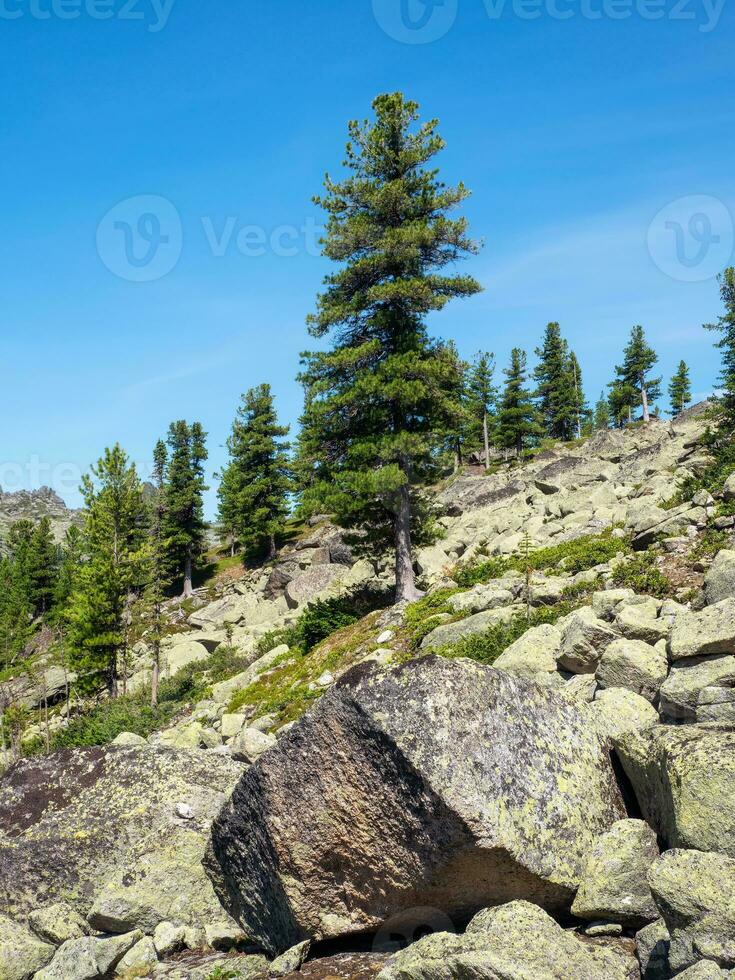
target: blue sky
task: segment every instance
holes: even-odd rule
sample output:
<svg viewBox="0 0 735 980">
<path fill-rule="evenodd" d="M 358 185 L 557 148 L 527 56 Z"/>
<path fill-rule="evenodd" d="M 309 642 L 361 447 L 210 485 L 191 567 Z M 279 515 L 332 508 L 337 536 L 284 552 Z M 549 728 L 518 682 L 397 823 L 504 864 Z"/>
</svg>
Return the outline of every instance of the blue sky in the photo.
<svg viewBox="0 0 735 980">
<path fill-rule="evenodd" d="M 152 445 L 173 418 L 200 419 L 210 434 L 211 472 L 223 463 L 223 444 L 241 392 L 262 380 L 272 383 L 282 417 L 293 424 L 299 415 L 298 352 L 310 344 L 303 324 L 328 265 L 313 246 L 320 213 L 311 202 L 327 169 L 338 174 L 349 118 L 366 116 L 377 92 L 400 89 L 420 102 L 426 116 L 439 116 L 447 147 L 440 162 L 446 180 L 463 180 L 474 191 L 465 211 L 484 249 L 465 265 L 486 287 L 481 296 L 453 304 L 431 321 L 432 332 L 456 340 L 462 353 L 492 349 L 502 367 L 514 344 L 533 350 L 547 321 L 558 320 L 581 361 L 591 400 L 610 378 L 630 327 L 641 322 L 659 352 L 665 379 L 683 356 L 691 365 L 696 394 L 712 390 L 718 358 L 700 324 L 720 312 L 714 273 L 733 259 L 735 0 L 446 0 L 434 10 L 421 0 L 371 0 L 196 3 L 192 0 L 0 0 L 0 44 L 3 217 L 0 234 L 2 280 L 0 484 L 8 490 L 51 482 L 74 505 L 79 472 L 117 439 L 145 469 Z"/>
</svg>

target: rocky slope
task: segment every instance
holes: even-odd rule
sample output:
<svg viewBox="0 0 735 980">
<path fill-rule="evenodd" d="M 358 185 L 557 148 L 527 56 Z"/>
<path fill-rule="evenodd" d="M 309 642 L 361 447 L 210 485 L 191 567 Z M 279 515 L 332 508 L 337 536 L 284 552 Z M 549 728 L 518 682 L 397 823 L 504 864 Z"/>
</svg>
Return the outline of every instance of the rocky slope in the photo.
<svg viewBox="0 0 735 980">
<path fill-rule="evenodd" d="M 378 609 L 310 648 L 299 645 L 292 628 L 315 599 L 391 589 L 388 561 L 358 559 L 329 521 L 317 522 L 271 564 L 178 611 L 176 630 L 166 643 L 166 675 L 199 679 L 202 696 L 149 738 L 123 732 L 111 746 L 70 750 L 13 764 L 0 785 L 0 980 L 120 976 L 188 978 L 293 976 L 393 980 L 647 980 L 735 978 L 735 567 L 729 482 L 722 501 L 703 491 L 675 507 L 665 505 L 679 481 L 707 466 L 700 408 L 673 422 L 601 434 L 579 446 L 555 447 L 521 468 L 460 476 L 438 491 L 444 537 L 416 555 L 428 596 L 412 607 Z M 141 642 L 129 681 L 133 691 L 146 689 L 151 655 Z"/>
<path fill-rule="evenodd" d="M 42 487 L 34 491 L 3 492 L 0 487 L 0 543 L 6 535 L 11 525 L 20 520 L 27 519 L 36 523 L 44 517 L 49 517 L 55 540 L 61 541 L 70 525 L 81 522 L 81 512 L 67 508 L 65 503 L 50 487 Z"/>
</svg>

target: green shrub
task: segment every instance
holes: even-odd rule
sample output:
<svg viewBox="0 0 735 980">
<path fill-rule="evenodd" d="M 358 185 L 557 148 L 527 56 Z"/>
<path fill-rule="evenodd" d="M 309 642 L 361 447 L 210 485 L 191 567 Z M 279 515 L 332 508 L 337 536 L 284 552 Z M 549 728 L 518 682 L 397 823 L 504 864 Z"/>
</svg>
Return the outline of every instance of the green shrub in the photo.
<svg viewBox="0 0 735 980">
<path fill-rule="evenodd" d="M 415 602 L 407 606 L 404 615 L 404 625 L 408 633 L 412 648 L 416 647 L 426 635 L 443 622 L 447 621 L 442 614 L 449 614 L 453 620 L 464 618 L 466 614 L 457 614 L 448 603 L 448 599 L 461 590 L 457 589 L 444 588 L 435 591 Z M 436 619 L 442 615 L 442 619 Z"/>
<path fill-rule="evenodd" d="M 609 561 L 619 553 L 631 551 L 629 541 L 615 536 L 608 530 L 599 535 L 587 535 L 554 545 L 530 551 L 527 556 L 519 553 L 506 557 L 496 557 L 472 566 L 462 568 L 455 572 L 454 578 L 461 587 L 468 587 L 501 577 L 510 570 L 522 572 L 529 568 L 535 571 L 560 569 L 573 575 Z"/>
<path fill-rule="evenodd" d="M 121 732 L 132 732 L 145 738 L 167 723 L 176 711 L 172 703 L 159 705 L 158 709 L 153 709 L 139 697 L 122 697 L 117 699 L 103 702 L 81 715 L 72 719 L 67 727 L 56 733 L 52 739 L 52 749 L 110 744 Z"/>
<path fill-rule="evenodd" d="M 305 653 L 310 652 L 315 646 L 335 632 L 358 621 L 371 612 L 385 605 L 385 598 L 382 592 L 371 590 L 365 590 L 309 603 L 299 617 L 292 634 L 293 642 Z"/>
<path fill-rule="evenodd" d="M 645 552 L 630 558 L 616 567 L 612 575 L 612 581 L 615 586 L 630 588 L 636 592 L 660 598 L 670 597 L 674 591 L 672 584 L 663 572 L 657 567 L 655 554 L 651 552 Z"/>
<path fill-rule="evenodd" d="M 578 608 L 586 603 L 574 600 L 560 602 L 553 606 L 546 606 L 531 610 L 530 616 L 519 614 L 507 623 L 499 623 L 482 633 L 461 638 L 456 644 L 434 649 L 432 653 L 451 658 L 467 658 L 486 665 L 492 665 L 508 647 L 526 633 L 532 627 L 544 624 L 552 624 L 562 617 Z"/>
<path fill-rule="evenodd" d="M 708 527 L 705 531 L 689 554 L 690 560 L 697 561 L 712 558 L 722 549 L 727 548 L 731 545 L 732 541 L 730 534 L 724 530 L 716 530 Z"/>
</svg>

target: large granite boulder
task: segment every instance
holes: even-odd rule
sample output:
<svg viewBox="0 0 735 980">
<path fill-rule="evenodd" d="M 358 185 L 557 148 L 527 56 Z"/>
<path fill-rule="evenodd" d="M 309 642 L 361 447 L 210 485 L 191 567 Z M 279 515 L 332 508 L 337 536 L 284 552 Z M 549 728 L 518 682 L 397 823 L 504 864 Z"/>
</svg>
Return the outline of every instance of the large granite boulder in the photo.
<svg viewBox="0 0 735 980">
<path fill-rule="evenodd" d="M 735 649 L 735 598 L 727 598 L 698 612 L 682 613 L 675 618 L 671 632 L 669 643 L 669 648 L 672 660 L 676 661 L 696 657 L 720 654 L 732 654 Z"/>
<path fill-rule="evenodd" d="M 714 724 L 679 726 L 659 725 L 637 732 L 632 732 L 615 739 L 615 746 L 626 773 L 631 782 L 645 819 L 670 846 L 717 851 L 735 857 L 735 727 Z"/>
<path fill-rule="evenodd" d="M 231 759 L 194 751 L 186 752 L 147 746 L 139 748 L 110 747 L 60 751 L 50 756 L 25 760 L 8 771 L 0 784 L 0 874 L 6 911 L 18 920 L 34 910 L 65 900 L 84 916 L 93 911 L 92 926 L 122 934 L 138 927 L 150 932 L 162 920 L 195 926 L 216 918 L 227 919 L 200 864 L 212 821 L 244 769 Z"/>
<path fill-rule="evenodd" d="M 590 607 L 583 607 L 567 616 L 565 620 L 560 648 L 557 657 L 559 667 L 577 674 L 590 673 L 594 674 L 604 651 L 619 637 L 619 633 L 598 617 Z"/>
<path fill-rule="evenodd" d="M 661 714 L 675 721 L 692 722 L 696 720 L 699 701 L 703 689 L 715 686 L 727 686 L 735 684 L 735 656 L 724 654 L 719 655 L 696 657 L 674 663 L 668 677 L 661 686 L 659 693 Z"/>
<path fill-rule="evenodd" d="M 561 687 L 564 683 L 563 675 L 557 670 L 556 656 L 561 644 L 561 630 L 553 624 L 543 624 L 529 629 L 517 640 L 507 648 L 495 662 L 495 667 L 543 685 Z"/>
<path fill-rule="evenodd" d="M 572 913 L 581 918 L 592 920 L 609 920 L 631 926 L 639 926 L 655 921 L 659 916 L 647 879 L 648 870 L 659 855 L 655 832 L 642 820 L 626 819 L 618 822 L 597 841 L 590 854 L 580 887 L 572 906 Z"/>
<path fill-rule="evenodd" d="M 506 673 L 468 661 L 426 657 L 385 673 L 356 668 L 245 774 L 213 826 L 207 865 L 225 904 L 250 936 L 272 952 L 279 952 L 305 938 L 330 938 L 375 930 L 397 910 L 432 905 L 461 921 L 485 906 L 525 897 L 551 910 L 568 910 L 595 839 L 625 814 L 604 739 L 573 704 L 540 687 Z"/>
<path fill-rule="evenodd" d="M 704 586 L 706 601 L 710 606 L 729 598 L 735 598 L 735 550 L 721 549 L 716 555 L 712 565 L 706 574 Z"/>
<path fill-rule="evenodd" d="M 704 959 L 711 960 L 723 967 L 735 968 L 735 861 L 723 855 L 692 850 L 675 850 L 664 853 L 654 864 L 649 873 L 649 883 L 656 902 L 666 923 L 670 936 L 669 961 L 672 971 L 676 973 Z"/>
<path fill-rule="evenodd" d="M 50 964 L 35 975 L 35 980 L 95 980 L 109 975 L 128 952 L 142 939 L 142 933 L 137 930 L 127 934 L 108 938 L 86 937 L 69 940 L 61 946 Z"/>
<path fill-rule="evenodd" d="M 50 962 L 56 951 L 55 946 L 40 939 L 24 926 L 0 914 L 0 980 L 29 980 L 40 970 Z"/>
<path fill-rule="evenodd" d="M 630 639 L 620 639 L 611 643 L 604 652 L 595 673 L 598 684 L 603 688 L 626 688 L 652 702 L 658 701 L 658 693 L 669 672 L 668 658 L 663 644 L 654 647 L 640 640 Z"/>
<path fill-rule="evenodd" d="M 542 909 L 525 901 L 515 901 L 505 905 L 482 911 L 471 921 L 465 934 L 436 933 L 420 940 L 409 948 L 396 954 L 378 976 L 377 980 L 504 980 L 608 980 L 631 980 L 639 975 L 634 959 L 598 945 L 584 943 L 572 933 L 566 932 Z"/>
</svg>

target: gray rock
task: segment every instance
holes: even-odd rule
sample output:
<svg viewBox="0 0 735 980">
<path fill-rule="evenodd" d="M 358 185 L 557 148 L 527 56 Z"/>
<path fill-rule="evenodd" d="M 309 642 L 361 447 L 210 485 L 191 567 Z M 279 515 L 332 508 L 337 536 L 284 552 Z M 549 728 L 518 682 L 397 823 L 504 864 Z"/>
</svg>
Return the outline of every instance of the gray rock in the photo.
<svg viewBox="0 0 735 980">
<path fill-rule="evenodd" d="M 345 565 L 326 563 L 314 566 L 294 576 L 285 586 L 285 597 L 290 608 L 297 608 L 310 602 L 317 598 L 339 578 L 345 575 Z"/>
<path fill-rule="evenodd" d="M 572 909 L 573 915 L 590 920 L 604 919 L 630 926 L 641 926 L 660 918 L 647 879 L 648 870 L 659 855 L 655 832 L 642 820 L 625 819 L 618 822 L 599 838 L 591 852 Z"/>
<path fill-rule="evenodd" d="M 483 633 L 499 623 L 506 623 L 515 615 L 520 612 L 520 607 L 510 607 L 491 609 L 454 622 L 439 626 L 424 637 L 420 647 L 425 650 L 431 650 L 442 646 L 455 644 L 464 637 Z"/>
<path fill-rule="evenodd" d="M 588 674 L 572 675 L 565 683 L 558 693 L 574 701 L 582 703 L 591 703 L 595 698 L 598 687 L 594 675 Z"/>
<path fill-rule="evenodd" d="M 735 500 L 735 471 L 726 479 L 723 489 L 723 498 L 728 501 L 731 500 Z"/>
<path fill-rule="evenodd" d="M 116 975 L 124 977 L 147 975 L 158 964 L 158 956 L 153 939 L 149 936 L 144 936 L 124 955 L 117 965 Z"/>
<path fill-rule="evenodd" d="M 231 755 L 236 760 L 250 764 L 254 762 L 269 749 L 273 747 L 277 741 L 275 736 L 261 731 L 255 728 L 244 728 L 232 740 L 229 747 Z"/>
<path fill-rule="evenodd" d="M 636 935 L 636 949 L 641 971 L 642 980 L 669 980 L 671 973 L 669 965 L 669 954 L 670 938 L 666 924 L 663 919 L 659 918 L 654 922 L 640 930 Z"/>
<path fill-rule="evenodd" d="M 186 941 L 186 928 L 167 921 L 158 924 L 154 930 L 153 939 L 155 949 L 159 956 L 163 957 L 179 951 L 185 947 Z"/>
<path fill-rule="evenodd" d="M 444 932 L 430 935 L 395 955 L 376 980 L 511 980 L 608 980 L 630 980 L 635 964 L 630 958 L 624 959 L 603 946 L 580 940 L 572 933 L 566 932 L 543 910 L 525 901 L 517 901 L 483 911 L 472 920 L 464 937 Z"/>
<path fill-rule="evenodd" d="M 668 674 L 669 666 L 665 649 L 650 646 L 640 640 L 620 639 L 611 643 L 605 650 L 595 673 L 597 683 L 603 688 L 623 687 L 628 689 L 652 702 L 657 701 L 659 691 Z"/>
<path fill-rule="evenodd" d="M 630 640 L 635 640 L 654 645 L 660 640 L 667 640 L 671 629 L 670 620 L 658 618 L 657 613 L 657 605 L 655 601 L 650 604 L 624 604 L 615 617 L 614 624 L 622 636 Z"/>
<path fill-rule="evenodd" d="M 623 926 L 617 923 L 601 920 L 599 921 L 593 921 L 585 930 L 585 935 L 592 937 L 609 936 L 614 937 L 622 935 L 623 931 Z"/>
<path fill-rule="evenodd" d="M 59 948 L 52 962 L 48 966 L 37 973 L 34 980 L 96 980 L 109 974 L 117 965 L 127 952 L 143 938 L 141 931 L 134 931 L 128 934 L 105 939 L 90 937 L 85 937 L 68 941 Z"/>
<path fill-rule="evenodd" d="M 656 902 L 665 920 L 671 938 L 670 942 L 669 959 L 672 970 L 677 972 L 695 964 L 702 959 L 710 959 L 725 967 L 735 967 L 735 860 L 719 854 L 688 850 L 672 850 L 663 854 L 649 871 L 649 882 Z"/>
<path fill-rule="evenodd" d="M 722 549 L 717 554 L 705 577 L 704 587 L 706 600 L 709 605 L 713 605 L 723 600 L 735 597 L 735 551 Z"/>
<path fill-rule="evenodd" d="M 478 585 L 469 590 L 450 597 L 448 603 L 455 612 L 465 612 L 472 614 L 513 604 L 514 597 L 512 593 L 492 583 L 488 585 Z"/>
<path fill-rule="evenodd" d="M 507 648 L 495 662 L 495 667 L 536 682 L 558 687 L 564 684 L 563 676 L 557 670 L 556 656 L 561 646 L 561 631 L 554 625 L 544 624 L 528 630 L 517 640 Z"/>
<path fill-rule="evenodd" d="M 87 921 L 71 906 L 64 902 L 58 903 L 35 910 L 28 917 L 28 924 L 35 934 L 44 941 L 58 946 L 70 939 L 80 938 L 91 933 L 91 929 Z"/>
<path fill-rule="evenodd" d="M 246 942 L 247 938 L 241 929 L 227 921 L 215 921 L 205 925 L 205 934 L 206 944 L 210 947 L 217 950 L 226 952 L 237 948 Z"/>
<path fill-rule="evenodd" d="M 557 660 L 559 667 L 577 674 L 590 673 L 594 674 L 604 651 L 620 634 L 596 616 L 591 608 L 584 607 L 567 617 L 564 626 L 561 645 Z"/>
<path fill-rule="evenodd" d="M 23 926 L 0 914 L 0 979 L 5 980 L 30 980 L 40 970 L 50 962 L 56 951 L 55 946 L 42 941 Z"/>
<path fill-rule="evenodd" d="M 732 974 L 724 971 L 711 960 L 700 960 L 699 962 L 677 975 L 677 980 L 729 980 Z"/>
<path fill-rule="evenodd" d="M 730 726 L 704 725 L 671 726 L 658 725 L 642 731 L 630 733 L 615 739 L 616 751 L 631 782 L 645 819 L 671 847 L 695 848 L 704 851 L 714 850 L 735 857 L 735 733 Z"/>
<path fill-rule="evenodd" d="M 714 686 L 704 688 L 699 694 L 696 712 L 697 722 L 714 722 L 735 725 L 735 688 Z"/>
<path fill-rule="evenodd" d="M 672 629 L 669 646 L 671 657 L 674 661 L 702 656 L 721 654 L 731 654 L 735 649 L 735 598 L 727 598 L 698 612 L 688 612 L 676 617 Z"/>
<path fill-rule="evenodd" d="M 318 702 L 297 727 L 248 770 L 214 824 L 207 864 L 226 907 L 233 911 L 247 933 L 266 949 L 278 953 L 304 938 L 328 938 L 378 929 L 390 915 L 405 907 L 433 906 L 460 920 L 483 906 L 526 894 L 550 909 L 568 909 L 595 838 L 625 814 L 603 740 L 574 705 L 542 688 L 501 671 L 463 660 L 424 657 L 387 672 L 356 670 Z"/>
<path fill-rule="evenodd" d="M 275 959 L 271 965 L 269 971 L 269 977 L 284 977 L 300 970 L 301 966 L 305 963 L 310 951 L 311 945 L 311 941 L 307 940 L 296 945 Z"/>
<path fill-rule="evenodd" d="M 117 746 L 124 746 L 131 747 L 146 745 L 146 739 L 136 733 L 128 732 L 122 732 L 113 740 L 111 744 Z"/>
<path fill-rule="evenodd" d="M 615 588 L 602 591 L 595 592 L 592 598 L 592 608 L 596 616 L 601 619 L 611 621 L 614 617 L 616 610 L 621 603 L 635 595 L 633 590 L 625 588 Z"/>
<path fill-rule="evenodd" d="M 691 722 L 696 720 L 699 698 L 703 689 L 715 686 L 728 686 L 735 683 L 735 656 L 721 655 L 709 657 L 699 657 L 675 663 L 660 689 L 660 710 L 662 715 L 673 720 Z"/>
<path fill-rule="evenodd" d="M 10 914 L 18 918 L 48 904 L 66 901 L 84 916 L 93 911 L 92 925 L 106 931 L 124 933 L 140 926 L 151 932 L 158 922 L 166 920 L 190 924 L 206 921 L 221 908 L 201 864 L 211 821 L 241 775 L 242 767 L 233 761 L 199 753 L 145 746 L 140 748 L 94 748 L 59 751 L 50 756 L 23 760 L 0 782 L 0 879 L 3 883 L 3 900 Z M 182 823 L 175 810 L 180 801 L 188 802 L 198 817 Z"/>
<path fill-rule="evenodd" d="M 656 711 L 649 701 L 634 692 L 624 688 L 611 688 L 597 691 L 593 700 L 588 709 L 599 731 L 607 738 L 611 739 L 628 732 L 641 730 L 656 724 L 659 719 Z"/>
</svg>

